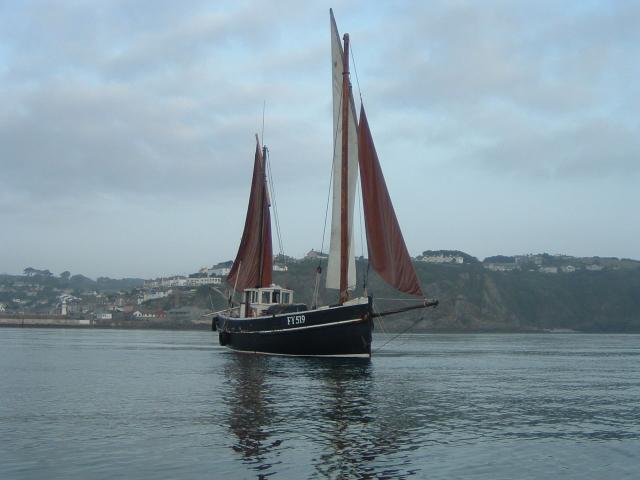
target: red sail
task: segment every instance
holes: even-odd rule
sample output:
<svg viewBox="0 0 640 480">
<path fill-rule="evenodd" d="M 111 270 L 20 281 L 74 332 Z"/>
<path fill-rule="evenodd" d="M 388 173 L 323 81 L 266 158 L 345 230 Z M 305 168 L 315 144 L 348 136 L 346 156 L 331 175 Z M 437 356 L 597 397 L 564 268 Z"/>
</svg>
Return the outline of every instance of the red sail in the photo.
<svg viewBox="0 0 640 480">
<path fill-rule="evenodd" d="M 358 134 L 359 160 L 364 212 L 370 265 L 376 270 L 385 281 L 398 290 L 413 295 L 424 296 L 405 244 L 391 201 L 381 169 L 363 106 L 361 106 Z"/>
<path fill-rule="evenodd" d="M 251 190 L 244 229 L 237 255 L 227 279 L 228 283 L 238 291 L 242 291 L 247 288 L 267 287 L 272 283 L 272 264 L 273 258 L 272 249 L 271 226 L 269 203 L 265 172 L 265 161 L 256 135 L 257 142 Z"/>
</svg>

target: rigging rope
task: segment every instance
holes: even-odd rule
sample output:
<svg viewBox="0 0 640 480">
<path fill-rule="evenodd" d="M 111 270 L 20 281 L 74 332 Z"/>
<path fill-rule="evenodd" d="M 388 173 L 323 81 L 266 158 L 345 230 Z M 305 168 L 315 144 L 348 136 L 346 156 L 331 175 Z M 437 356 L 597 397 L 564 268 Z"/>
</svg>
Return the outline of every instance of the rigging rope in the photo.
<svg viewBox="0 0 640 480">
<path fill-rule="evenodd" d="M 355 75 L 358 93 L 362 105 L 362 95 L 356 63 L 352 42 L 349 47 L 351 54 L 351 61 Z M 362 217 L 361 196 L 358 196 L 359 205 L 360 221 L 360 232 L 361 240 L 362 256 L 364 259 L 364 242 L 362 236 L 363 236 Z M 369 269 L 370 265 L 367 257 L 366 264 L 366 268 L 363 273 L 363 290 L 366 292 L 368 281 Z"/>
<path fill-rule="evenodd" d="M 417 320 L 411 324 L 411 325 L 388 340 L 374 351 L 374 354 L 378 352 L 384 347 L 391 342 L 414 327 L 421 321 L 423 320 L 425 315 L 425 311 L 423 311 Z"/>
<path fill-rule="evenodd" d="M 320 253 L 323 252 L 326 229 L 328 214 L 329 201 L 330 201 L 333 182 L 334 168 L 334 161 L 336 153 L 336 144 L 340 117 L 339 116 L 334 129 L 333 150 L 332 163 L 329 186 L 326 205 L 323 232 Z M 340 97 L 338 110 L 341 110 L 342 95 Z M 320 261 L 319 264 L 320 267 Z"/>
<path fill-rule="evenodd" d="M 267 99 L 263 100 L 263 104 L 262 121 L 262 128 L 261 135 L 262 145 L 264 145 L 264 136 L 265 120 L 266 100 Z"/>
<path fill-rule="evenodd" d="M 316 270 L 316 272 L 314 290 L 312 302 L 312 309 L 314 309 L 318 307 L 319 290 L 319 286 L 321 275 L 322 270 L 320 266 L 318 266 Z"/>
<path fill-rule="evenodd" d="M 271 195 L 270 196 L 274 214 L 274 221 L 278 242 L 279 253 L 284 259 L 284 252 L 278 212 L 276 199 L 276 195 L 271 166 L 269 161 L 270 159 L 270 150 L 265 145 L 264 139 L 265 123 L 266 100 L 263 100 L 262 122 L 261 135 L 261 140 L 266 153 L 264 160 L 265 168 L 265 175 Z"/>
<path fill-rule="evenodd" d="M 333 147 L 333 151 L 329 184 L 325 209 L 325 213 L 322 238 L 320 253 L 322 254 L 324 250 L 324 243 L 326 235 L 326 231 L 328 215 L 329 201 L 330 203 L 332 189 L 335 163 L 336 147 L 338 131 L 338 127 L 340 123 L 340 116 L 338 116 L 334 129 Z M 319 294 L 319 282 L 322 269 L 322 258 L 318 258 L 318 265 L 316 269 L 315 288 L 314 287 L 313 305 L 317 306 Z M 342 107 L 342 95 L 340 95 L 338 109 L 340 111 Z"/>
<path fill-rule="evenodd" d="M 355 57 L 352 44 L 350 42 L 349 48 L 351 52 L 351 62 L 352 62 L 356 78 L 357 88 L 358 86 L 358 92 L 361 103 L 362 103 L 362 95 L 360 86 L 359 81 L 359 79 L 356 66 Z"/>
<path fill-rule="evenodd" d="M 378 315 L 379 313 L 377 309 L 376 310 L 375 302 L 372 301 L 372 310 L 375 315 L 374 318 L 378 319 L 378 324 L 382 332 L 386 334 L 387 332 L 384 326 L 384 321 L 383 317 Z"/>
<path fill-rule="evenodd" d="M 267 166 L 267 178 L 269 185 L 271 193 L 271 200 L 273 205 L 274 217 L 274 223 L 276 228 L 276 232 L 278 241 L 279 250 L 280 254 L 284 257 L 284 253 L 281 230 L 280 228 L 279 217 L 277 206 L 275 189 L 270 162 L 267 162 L 265 158 L 265 162 Z M 270 152 L 267 148 L 267 155 L 270 160 Z"/>
<path fill-rule="evenodd" d="M 358 205 L 359 215 L 360 223 L 359 221 L 360 233 L 361 257 L 364 261 L 365 258 L 364 253 L 364 247 L 363 230 L 364 232 L 363 223 L 363 217 L 362 198 L 360 186 L 360 182 L 357 182 L 357 189 L 356 196 L 358 199 Z M 367 289 L 369 265 L 367 258 L 367 268 L 363 272 L 363 291 L 366 293 Z"/>
<path fill-rule="evenodd" d="M 229 297 L 229 305 L 231 306 L 235 296 L 238 280 L 240 276 L 242 264 L 241 260 L 238 265 L 238 269 L 237 271 L 235 280 L 232 293 Z"/>
</svg>

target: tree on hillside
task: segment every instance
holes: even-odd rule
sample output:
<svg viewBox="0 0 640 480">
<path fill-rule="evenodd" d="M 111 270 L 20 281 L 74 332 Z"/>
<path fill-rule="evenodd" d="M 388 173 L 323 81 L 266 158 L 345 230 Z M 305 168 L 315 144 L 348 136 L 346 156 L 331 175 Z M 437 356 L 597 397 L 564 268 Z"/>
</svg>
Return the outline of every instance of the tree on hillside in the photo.
<svg viewBox="0 0 640 480">
<path fill-rule="evenodd" d="M 483 262 L 486 263 L 515 263 L 515 257 L 511 256 L 497 255 L 496 256 L 486 257 Z"/>
<path fill-rule="evenodd" d="M 68 271 L 63 271 L 65 272 L 60 273 L 60 275 L 59 275 L 62 280 L 68 281 L 71 275 L 72 274 Z"/>
</svg>

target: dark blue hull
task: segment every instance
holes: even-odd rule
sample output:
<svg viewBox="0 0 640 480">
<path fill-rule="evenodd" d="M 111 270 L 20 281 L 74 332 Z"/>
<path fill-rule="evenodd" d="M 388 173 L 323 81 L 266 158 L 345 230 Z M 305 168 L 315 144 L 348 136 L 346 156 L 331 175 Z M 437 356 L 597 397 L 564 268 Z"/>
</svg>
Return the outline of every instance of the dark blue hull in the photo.
<svg viewBox="0 0 640 480">
<path fill-rule="evenodd" d="M 371 353 L 372 325 L 371 306 L 370 302 L 291 313 L 286 313 L 254 318 L 237 318 L 220 315 L 214 319 L 219 335 L 220 344 L 238 351 L 257 353 L 303 356 L 338 356 L 369 357 Z"/>
</svg>

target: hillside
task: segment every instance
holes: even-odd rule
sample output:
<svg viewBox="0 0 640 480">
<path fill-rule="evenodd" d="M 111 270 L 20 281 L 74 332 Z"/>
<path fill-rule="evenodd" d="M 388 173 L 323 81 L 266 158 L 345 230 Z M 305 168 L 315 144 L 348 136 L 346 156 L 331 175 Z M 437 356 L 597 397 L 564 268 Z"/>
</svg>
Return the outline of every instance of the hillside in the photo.
<svg viewBox="0 0 640 480">
<path fill-rule="evenodd" d="M 439 299 L 439 307 L 386 317 L 377 327 L 385 331 L 444 332 L 517 332 L 566 330 L 586 332 L 640 332 L 640 262 L 628 259 L 592 257 L 581 258 L 544 254 L 511 256 L 495 255 L 482 261 L 456 250 L 425 251 L 415 266 L 427 297 Z M 191 320 L 200 320 L 203 312 L 224 309 L 227 305 L 227 288 L 219 265 L 211 269 L 215 276 L 202 271 L 187 278 L 178 276 L 152 280 L 99 278 L 95 281 L 82 275 L 65 272 L 56 277 L 47 270 L 26 269 L 23 276 L 0 275 L 0 316 L 31 315 L 51 315 L 121 322 L 116 325 L 141 325 L 140 321 L 170 323 L 187 308 Z M 294 301 L 311 305 L 318 259 L 288 260 L 273 272 L 274 283 L 294 290 Z M 375 298 L 375 307 L 379 312 L 409 305 L 414 298 L 400 294 L 386 285 L 374 272 L 370 270 L 367 291 Z M 337 292 L 325 290 L 324 271 L 320 277 L 319 305 L 337 302 Z M 355 295 L 362 295 L 367 262 L 360 259 L 357 263 L 358 285 Z"/>
<path fill-rule="evenodd" d="M 580 270 L 570 273 L 547 274 L 529 270 L 493 271 L 486 268 L 480 263 L 467 263 L 460 265 L 437 264 L 415 262 L 416 269 L 428 297 L 438 298 L 440 305 L 436 308 L 427 310 L 423 321 L 416 324 L 411 331 L 534 331 L 564 329 L 587 332 L 640 332 L 640 267 L 597 271 Z M 310 303 L 313 290 L 314 269 L 318 261 L 304 261 L 289 265 L 289 272 L 274 272 L 274 282 L 296 290 L 297 301 Z M 378 299 L 401 298 L 406 301 L 375 300 L 378 311 L 405 305 L 411 297 L 398 294 L 384 283 L 371 271 L 368 292 Z M 418 319 L 418 313 L 385 317 L 384 328 L 390 331 L 400 331 L 408 327 Z M 359 284 L 356 294 L 362 294 L 361 284 L 366 263 L 362 261 L 357 264 Z M 330 303 L 336 294 L 320 287 L 320 299 Z"/>
</svg>

